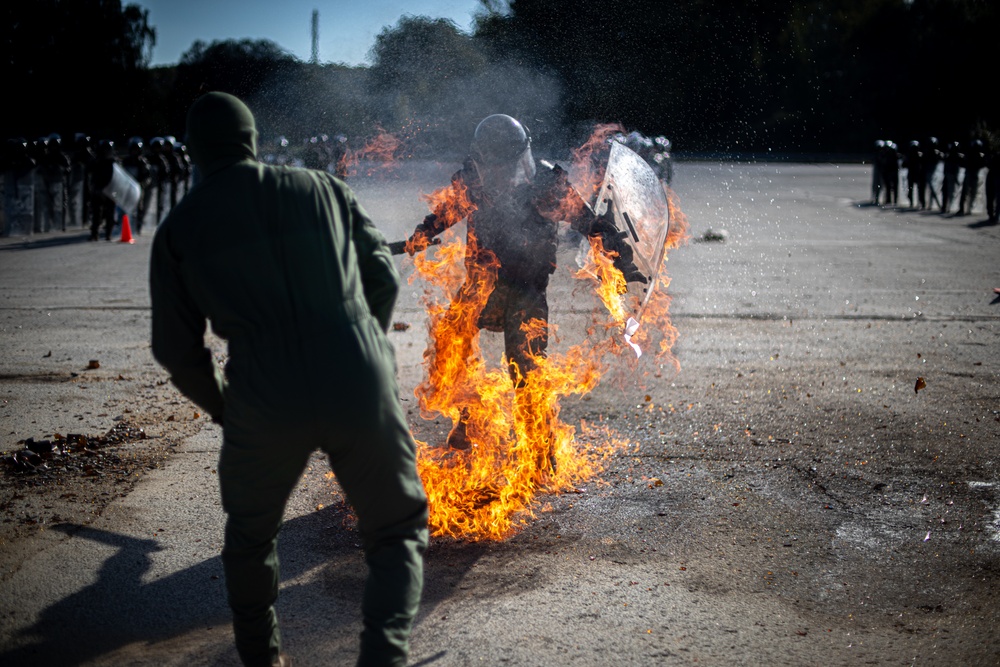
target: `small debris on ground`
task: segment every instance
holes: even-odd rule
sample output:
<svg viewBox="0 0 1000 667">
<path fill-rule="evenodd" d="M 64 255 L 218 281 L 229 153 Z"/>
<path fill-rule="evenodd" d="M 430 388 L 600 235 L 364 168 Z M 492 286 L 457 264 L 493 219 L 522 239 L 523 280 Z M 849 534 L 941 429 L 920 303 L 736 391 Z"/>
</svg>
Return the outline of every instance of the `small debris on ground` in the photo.
<svg viewBox="0 0 1000 667">
<path fill-rule="evenodd" d="M 112 446 L 147 439 L 144 430 L 125 421 L 120 421 L 103 436 L 76 434 L 63 435 L 56 432 L 51 439 L 39 439 L 29 438 L 18 443 L 23 445 L 23 449 L 12 452 L 2 458 L 6 471 L 17 474 L 32 474 L 49 470 L 74 466 L 79 457 L 100 457 L 99 450 Z"/>
<path fill-rule="evenodd" d="M 729 235 L 727 230 L 721 229 L 716 230 L 709 228 L 704 233 L 702 237 L 702 241 L 707 242 L 721 242 L 723 243 L 727 241 Z"/>
</svg>

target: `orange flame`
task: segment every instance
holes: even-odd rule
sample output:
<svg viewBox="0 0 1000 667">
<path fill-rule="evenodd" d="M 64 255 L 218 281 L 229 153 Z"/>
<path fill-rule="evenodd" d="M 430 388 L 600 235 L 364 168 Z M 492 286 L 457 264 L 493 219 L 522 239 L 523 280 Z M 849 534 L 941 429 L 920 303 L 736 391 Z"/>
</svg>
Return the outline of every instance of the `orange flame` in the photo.
<svg viewBox="0 0 1000 667">
<path fill-rule="evenodd" d="M 348 149 L 338 160 L 337 169 L 338 173 L 344 173 L 350 176 L 356 176 L 361 169 L 363 163 L 365 166 L 365 175 L 370 176 L 377 172 L 391 170 L 398 164 L 399 156 L 403 143 L 397 136 L 377 127 L 377 133 L 368 139 L 363 147 L 357 150 Z"/>
<path fill-rule="evenodd" d="M 664 268 L 660 274 L 657 287 L 648 300 L 642 315 L 642 325 L 634 341 L 644 348 L 651 343 L 654 333 L 659 336 L 655 361 L 657 366 L 670 365 L 679 371 L 679 363 L 672 353 L 672 348 L 680 334 L 671 321 L 669 310 L 672 299 L 667 290 L 671 281 Z M 665 243 L 667 249 L 675 249 L 689 240 L 689 225 L 685 214 L 681 211 L 677 194 L 668 188 L 667 191 L 670 214 L 670 227 Z M 665 255 L 664 262 L 668 262 L 668 255 Z"/>
</svg>

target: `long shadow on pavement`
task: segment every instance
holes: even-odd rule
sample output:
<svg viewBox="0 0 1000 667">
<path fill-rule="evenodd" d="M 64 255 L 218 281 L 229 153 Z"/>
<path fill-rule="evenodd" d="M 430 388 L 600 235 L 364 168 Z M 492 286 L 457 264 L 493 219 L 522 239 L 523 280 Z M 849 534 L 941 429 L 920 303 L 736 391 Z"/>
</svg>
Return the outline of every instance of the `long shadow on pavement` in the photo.
<svg viewBox="0 0 1000 667">
<path fill-rule="evenodd" d="M 39 239 L 27 238 L 26 240 L 18 242 L 11 242 L 0 246 L 0 251 L 31 250 L 35 250 L 88 242 L 90 234 L 88 230 L 80 232 L 68 232 L 63 235 L 53 236 Z"/>
<path fill-rule="evenodd" d="M 118 549 L 100 565 L 95 582 L 40 611 L 37 621 L 11 638 L 16 647 L 0 652 L 0 665 L 55 667 L 88 663 L 131 644 L 146 645 L 151 656 L 156 650 L 152 645 L 202 629 L 229 626 L 230 616 L 225 594 L 221 560 L 217 555 L 154 581 L 146 581 L 154 562 L 152 555 L 168 548 L 157 539 L 142 539 L 90 527 L 64 524 L 58 528 L 76 540 L 97 542 Z M 277 603 L 284 636 L 298 653 L 326 655 L 332 645 L 354 652 L 361 627 L 359 607 L 366 568 L 347 507 L 339 505 L 286 521 L 279 544 L 283 586 Z M 427 565 L 421 617 L 454 592 L 456 584 L 488 549 L 477 543 L 450 543 L 436 563 Z M 231 643 L 205 651 L 202 647 L 197 664 L 226 664 L 237 661 Z M 81 543 L 80 551 L 92 548 Z"/>
<path fill-rule="evenodd" d="M 992 221 L 988 218 L 982 220 L 970 223 L 967 226 L 971 229 L 976 229 L 1000 225 L 1000 222 Z"/>
</svg>

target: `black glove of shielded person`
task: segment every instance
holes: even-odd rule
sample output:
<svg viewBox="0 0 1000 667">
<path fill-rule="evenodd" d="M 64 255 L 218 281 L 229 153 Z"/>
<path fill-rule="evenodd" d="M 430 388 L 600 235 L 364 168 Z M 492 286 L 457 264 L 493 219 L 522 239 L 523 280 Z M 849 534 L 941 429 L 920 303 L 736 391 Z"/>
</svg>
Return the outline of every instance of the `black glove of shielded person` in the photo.
<svg viewBox="0 0 1000 667">
<path fill-rule="evenodd" d="M 648 279 L 638 268 L 634 261 L 634 253 L 632 247 L 626 240 L 628 236 L 627 232 L 618 230 L 613 220 L 613 214 L 609 205 L 607 212 L 595 218 L 592 224 L 589 237 L 600 237 L 605 252 L 613 256 L 613 264 L 623 275 L 626 282 L 633 282 L 648 283 Z"/>
</svg>

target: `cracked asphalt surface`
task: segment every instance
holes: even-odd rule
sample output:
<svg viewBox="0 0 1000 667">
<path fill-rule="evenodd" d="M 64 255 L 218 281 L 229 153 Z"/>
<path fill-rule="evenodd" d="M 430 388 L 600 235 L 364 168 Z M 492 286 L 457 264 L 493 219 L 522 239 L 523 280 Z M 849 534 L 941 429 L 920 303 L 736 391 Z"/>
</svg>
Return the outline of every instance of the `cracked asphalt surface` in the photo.
<svg viewBox="0 0 1000 667">
<path fill-rule="evenodd" d="M 434 539 L 428 554 L 425 596 L 413 637 L 413 665 L 760 665 L 994 665 L 1000 663 L 1000 460 L 1000 298 L 1000 226 L 986 224 L 981 205 L 963 217 L 866 205 L 871 173 L 864 165 L 680 163 L 674 184 L 693 239 L 668 257 L 680 369 L 656 367 L 649 358 L 616 365 L 593 395 L 562 403 L 567 422 L 600 422 L 629 442 L 580 492 L 542 498 L 534 519 L 508 541 L 487 544 Z M 144 428 L 151 439 L 123 445 L 117 456 L 135 463 L 125 476 L 62 476 L 34 486 L 5 472 L 0 480 L 0 663 L 15 665 L 235 665 L 219 560 L 222 520 L 214 472 L 220 433 L 174 392 L 148 354 L 147 233 L 133 246 L 87 242 L 73 232 L 0 242 L 0 345 L 0 450 L 13 451 L 22 439 L 69 432 L 104 433 L 121 420 Z M 352 519 L 318 455 L 292 500 L 281 542 L 283 581 L 279 607 L 287 649 L 300 665 L 353 664 L 364 568 Z M 418 195 L 447 182 L 452 164 L 350 182 L 390 241 L 403 237 L 425 213 Z M 406 285 L 394 318 L 412 326 L 390 335 L 397 349 L 403 395 L 416 435 L 430 443 L 443 438 L 449 424 L 419 420 L 411 390 L 419 381 L 426 334 L 418 284 Z M 571 344 L 591 312 L 561 267 L 549 294 L 561 346 Z M 728 231 L 726 243 L 698 242 L 708 228 Z"/>
</svg>

